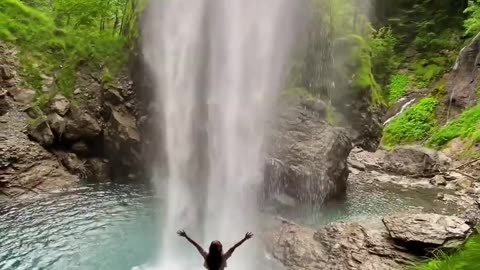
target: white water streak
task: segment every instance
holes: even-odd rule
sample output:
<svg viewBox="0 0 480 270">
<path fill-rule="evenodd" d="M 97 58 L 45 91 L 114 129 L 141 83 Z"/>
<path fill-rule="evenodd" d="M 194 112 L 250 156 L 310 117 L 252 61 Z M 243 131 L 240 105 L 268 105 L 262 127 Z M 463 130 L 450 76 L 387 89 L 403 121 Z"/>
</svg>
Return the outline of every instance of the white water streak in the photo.
<svg viewBox="0 0 480 270">
<path fill-rule="evenodd" d="M 154 182 L 168 181 L 167 187 L 159 184 L 159 191 L 168 199 L 163 241 L 162 269 L 191 269 L 178 263 L 182 261 L 181 245 L 187 245 L 174 234 L 179 228 L 204 227 L 203 237 L 208 241 L 217 239 L 223 241 L 225 249 L 242 238 L 246 231 L 256 231 L 258 218 L 257 194 L 262 181 L 264 125 L 271 112 L 277 94 L 286 75 L 289 53 L 294 42 L 299 19 L 301 1 L 283 0 L 179 0 L 155 2 L 150 5 L 144 30 L 144 55 L 154 74 L 157 95 L 155 102 L 161 111 L 158 120 L 163 127 L 168 174 L 164 180 L 159 173 Z M 192 162 L 196 147 L 194 127 L 200 122 L 207 129 L 208 135 L 205 157 L 208 157 L 208 179 L 192 179 L 191 172 Z M 255 264 L 256 249 L 241 247 L 229 263 L 229 269 L 258 269 Z M 199 199 L 199 189 L 195 181 L 205 183 L 207 193 L 205 205 Z M 199 106 L 207 106 L 208 117 L 197 116 Z M 205 99 L 199 98 L 198 91 L 204 91 Z"/>
</svg>

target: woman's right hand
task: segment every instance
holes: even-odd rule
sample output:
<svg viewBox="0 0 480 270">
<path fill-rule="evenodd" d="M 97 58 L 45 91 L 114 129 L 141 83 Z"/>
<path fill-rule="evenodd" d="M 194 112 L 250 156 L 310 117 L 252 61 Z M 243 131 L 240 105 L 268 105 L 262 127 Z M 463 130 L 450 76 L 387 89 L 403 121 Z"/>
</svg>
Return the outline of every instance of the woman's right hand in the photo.
<svg viewBox="0 0 480 270">
<path fill-rule="evenodd" d="M 187 237 L 187 235 L 185 231 L 184 230 L 180 230 L 176 233 L 181 237 Z"/>
<path fill-rule="evenodd" d="M 253 233 L 249 232 L 247 232 L 245 236 L 245 239 L 249 239 L 253 237 Z"/>
</svg>

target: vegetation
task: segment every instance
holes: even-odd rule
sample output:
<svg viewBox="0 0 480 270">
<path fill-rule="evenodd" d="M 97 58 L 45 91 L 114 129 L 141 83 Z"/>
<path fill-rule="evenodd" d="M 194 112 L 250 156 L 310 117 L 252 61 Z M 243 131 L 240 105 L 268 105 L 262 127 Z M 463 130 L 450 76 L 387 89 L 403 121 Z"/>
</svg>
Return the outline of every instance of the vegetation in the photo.
<svg viewBox="0 0 480 270">
<path fill-rule="evenodd" d="M 388 88 L 388 100 L 390 104 L 394 103 L 399 99 L 405 95 L 407 91 L 407 89 L 410 83 L 410 79 L 408 75 L 402 74 L 400 73 L 393 76 L 390 84 Z"/>
<path fill-rule="evenodd" d="M 457 254 L 441 256 L 424 264 L 414 267 L 413 270 L 475 270 L 480 269 L 480 236 L 476 235 L 477 236 L 473 236 Z"/>
<path fill-rule="evenodd" d="M 21 74 L 30 86 L 36 90 L 38 99 L 43 103 L 54 92 L 59 91 L 68 97 L 72 95 L 76 79 L 76 72 L 80 65 L 87 66 L 90 70 L 115 73 L 120 70 L 127 57 L 125 50 L 130 32 L 130 25 L 132 24 L 134 1 L 128 0 L 111 0 L 107 1 L 85 0 L 58 0 L 54 1 L 32 0 L 23 2 L 19 0 L 1 0 L 0 5 L 0 39 L 12 43 L 20 49 Z M 55 83 L 47 95 L 42 88 L 46 77 L 53 77 Z"/>
<path fill-rule="evenodd" d="M 462 113 L 458 118 L 449 123 L 444 127 L 436 131 L 432 136 L 428 142 L 428 146 L 429 145 L 436 148 L 440 148 L 445 145 L 452 140 L 456 138 L 461 138 L 471 142 L 475 143 L 480 141 L 480 105 L 471 108 Z"/>
<path fill-rule="evenodd" d="M 416 104 L 410 108 L 404 113 L 394 120 L 386 127 L 384 131 L 383 144 L 387 146 L 393 146 L 399 144 L 410 143 L 426 139 L 431 133 L 435 126 L 435 111 L 438 103 L 435 98 L 428 97 L 421 100 Z"/>
</svg>

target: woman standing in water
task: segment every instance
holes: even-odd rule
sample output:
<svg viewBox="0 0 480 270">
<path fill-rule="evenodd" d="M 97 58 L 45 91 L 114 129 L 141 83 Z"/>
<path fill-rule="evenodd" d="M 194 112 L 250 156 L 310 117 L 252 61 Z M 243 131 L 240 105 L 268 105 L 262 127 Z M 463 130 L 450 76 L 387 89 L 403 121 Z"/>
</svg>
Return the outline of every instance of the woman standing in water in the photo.
<svg viewBox="0 0 480 270">
<path fill-rule="evenodd" d="M 205 260 L 204 267 L 210 270 L 224 270 L 227 266 L 227 261 L 231 256 L 237 247 L 243 244 L 246 240 L 250 239 L 253 235 L 252 233 L 248 232 L 242 240 L 236 244 L 231 248 L 224 254 L 222 245 L 220 241 L 213 241 L 210 246 L 208 253 L 198 244 L 187 235 L 185 231 L 182 230 L 177 232 L 178 235 L 187 239 L 191 244 L 195 246 L 204 259 Z"/>
</svg>

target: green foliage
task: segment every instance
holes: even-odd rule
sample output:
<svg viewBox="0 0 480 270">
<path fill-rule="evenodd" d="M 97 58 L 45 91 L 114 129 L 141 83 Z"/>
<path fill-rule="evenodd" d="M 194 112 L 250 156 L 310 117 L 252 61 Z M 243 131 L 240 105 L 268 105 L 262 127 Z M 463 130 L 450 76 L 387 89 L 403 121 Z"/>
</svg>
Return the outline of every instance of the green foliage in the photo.
<svg viewBox="0 0 480 270">
<path fill-rule="evenodd" d="M 372 65 L 373 73 L 376 79 L 380 84 L 385 85 L 387 81 L 393 72 L 398 67 L 398 63 L 396 55 L 395 48 L 398 43 L 398 39 L 394 36 L 392 30 L 388 27 L 383 27 L 378 30 L 374 30 L 369 41 L 369 46 L 371 50 Z"/>
<path fill-rule="evenodd" d="M 477 0 L 473 0 L 475 1 L 469 1 L 468 6 L 465 10 L 464 13 L 468 15 L 468 17 L 464 22 L 464 24 L 466 35 L 477 35 L 480 31 L 480 2 Z"/>
<path fill-rule="evenodd" d="M 425 139 L 431 133 L 435 126 L 435 112 L 438 102 L 435 98 L 428 97 L 421 100 L 389 124 L 384 130 L 383 144 L 387 146 L 392 146 L 400 144 L 416 142 Z"/>
<path fill-rule="evenodd" d="M 430 147 L 440 148 L 445 145 L 452 140 L 459 137 L 464 139 L 469 140 L 473 143 L 480 141 L 480 104 L 465 111 L 456 119 L 449 123 L 444 127 L 435 132 L 427 143 Z"/>
<path fill-rule="evenodd" d="M 399 73 L 393 76 L 390 83 L 388 87 L 388 101 L 390 104 L 394 103 L 399 99 L 405 95 L 408 87 L 410 83 L 410 79 L 408 75 Z"/>
<path fill-rule="evenodd" d="M 119 71 L 126 59 L 125 46 L 125 37 L 120 32 L 122 14 L 123 10 L 127 10 L 127 0 L 104 1 L 88 0 L 58 0 L 53 2 L 29 1 L 37 7 L 42 7 L 41 11 L 28 6 L 18 0 L 1 0 L 0 8 L 0 39 L 11 42 L 20 48 L 21 73 L 26 80 L 37 92 L 39 96 L 42 94 L 43 76 L 54 76 L 57 90 L 67 96 L 71 96 L 75 84 L 77 68 L 81 65 L 87 65 L 93 70 L 100 70 L 107 67 L 114 74 Z M 108 25 L 113 31 L 107 30 Z M 48 4 L 54 3 L 53 8 Z M 124 9 L 120 4 L 125 5 Z"/>
<path fill-rule="evenodd" d="M 420 265 L 413 268 L 413 270 L 475 270 L 480 269 L 480 235 L 475 235 L 477 236 L 473 236 L 457 254 L 440 256 L 435 259 L 428 262 Z"/>
</svg>

